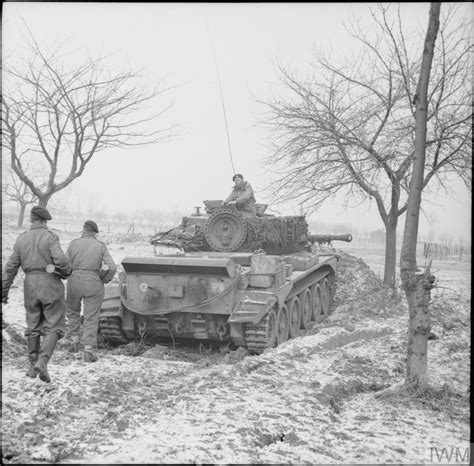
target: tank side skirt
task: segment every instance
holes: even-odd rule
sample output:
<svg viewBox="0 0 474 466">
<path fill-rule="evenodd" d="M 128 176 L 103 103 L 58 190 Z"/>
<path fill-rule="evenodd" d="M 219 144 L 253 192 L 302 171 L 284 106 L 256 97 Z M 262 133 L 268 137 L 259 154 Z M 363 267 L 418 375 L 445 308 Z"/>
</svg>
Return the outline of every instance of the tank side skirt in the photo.
<svg viewBox="0 0 474 466">
<path fill-rule="evenodd" d="M 286 291 L 284 292 L 277 291 L 278 302 L 282 305 L 283 304 L 290 299 L 316 283 L 320 281 L 326 276 L 331 274 L 336 275 L 337 259 L 333 256 L 329 257 L 325 257 L 319 264 L 305 271 L 294 271 L 287 280 L 291 285 L 289 289 L 285 289 L 281 286 L 281 291 Z"/>
<path fill-rule="evenodd" d="M 309 288 L 315 284 L 322 281 L 324 277 L 329 275 L 335 271 L 329 267 L 325 267 L 314 272 L 304 277 L 293 283 L 293 287 L 286 297 L 285 302 L 302 292 L 304 289 Z"/>
</svg>

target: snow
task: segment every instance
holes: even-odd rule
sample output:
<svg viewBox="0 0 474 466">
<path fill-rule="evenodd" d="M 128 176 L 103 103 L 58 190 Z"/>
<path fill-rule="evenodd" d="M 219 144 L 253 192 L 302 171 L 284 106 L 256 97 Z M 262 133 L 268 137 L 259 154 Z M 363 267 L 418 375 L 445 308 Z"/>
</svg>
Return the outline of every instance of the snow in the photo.
<svg viewBox="0 0 474 466">
<path fill-rule="evenodd" d="M 258 356 L 250 356 L 244 351 L 194 353 L 159 345 L 135 357 L 128 345 L 111 350 L 101 349 L 97 363 L 89 364 L 59 345 L 50 363 L 51 385 L 25 377 L 26 353 L 24 343 L 16 335 L 24 330 L 21 275 L 17 279 L 3 314 L 10 327 L 3 330 L 2 451 L 4 463 L 196 463 L 312 463 L 425 463 L 430 461 L 430 447 L 469 448 L 470 272 L 458 264 L 446 264 L 451 287 L 461 284 L 453 291 L 443 289 L 433 295 L 433 330 L 439 339 L 429 341 L 429 370 L 432 384 L 441 395 L 419 398 L 400 389 L 404 379 L 406 350 L 407 312 L 404 299 L 383 288 L 377 276 L 361 259 L 339 250 L 341 261 L 336 298 L 337 307 L 327 320 L 313 326 L 302 335 Z M 146 241 L 124 243 L 118 235 L 106 239 L 117 263 L 127 255 L 151 254 L 152 248 Z M 3 236 L 3 256 L 13 243 L 17 233 L 6 230 Z M 74 236 L 59 232 L 64 249 Z"/>
</svg>

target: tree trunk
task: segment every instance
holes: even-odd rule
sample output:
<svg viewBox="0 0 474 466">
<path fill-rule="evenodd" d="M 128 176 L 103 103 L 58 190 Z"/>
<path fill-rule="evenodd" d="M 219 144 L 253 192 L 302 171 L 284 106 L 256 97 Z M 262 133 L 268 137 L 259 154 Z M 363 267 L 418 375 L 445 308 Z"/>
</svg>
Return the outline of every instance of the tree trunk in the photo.
<svg viewBox="0 0 474 466">
<path fill-rule="evenodd" d="M 46 208 L 49 201 L 51 197 L 51 194 L 49 194 L 44 196 L 38 197 L 38 205 L 41 207 Z"/>
<path fill-rule="evenodd" d="M 428 28 L 425 39 L 421 69 L 416 93 L 413 100 L 416 106 L 415 119 L 416 128 L 415 135 L 415 154 L 407 207 L 404 235 L 400 262 L 401 278 L 409 309 L 409 326 L 407 358 L 406 385 L 422 387 L 428 385 L 427 350 L 427 341 L 430 328 L 430 319 L 429 312 L 430 292 L 435 279 L 430 273 L 429 268 L 424 273 L 418 270 L 416 260 L 416 251 L 418 232 L 419 216 L 424 175 L 426 143 L 427 113 L 427 94 L 435 43 L 439 27 L 440 3 L 430 3 Z"/>
<path fill-rule="evenodd" d="M 397 245 L 397 240 L 396 236 L 397 230 L 397 218 L 395 218 L 394 221 L 390 221 L 385 225 L 386 229 L 385 257 L 384 277 L 383 284 L 391 288 L 395 288 L 396 269 L 397 257 L 397 253 L 396 249 Z"/>
<path fill-rule="evenodd" d="M 421 272 L 415 272 L 405 273 L 403 277 L 403 283 L 408 303 L 409 315 L 409 322 L 406 381 L 410 385 L 421 386 L 426 386 L 428 382 L 428 368 L 427 364 L 428 348 L 428 337 L 431 328 L 429 308 L 430 298 L 430 291 L 436 278 L 428 270 Z"/>
<path fill-rule="evenodd" d="M 18 218 L 17 225 L 18 228 L 22 228 L 23 226 L 25 211 L 27 204 L 22 202 L 20 202 L 20 210 Z"/>
</svg>

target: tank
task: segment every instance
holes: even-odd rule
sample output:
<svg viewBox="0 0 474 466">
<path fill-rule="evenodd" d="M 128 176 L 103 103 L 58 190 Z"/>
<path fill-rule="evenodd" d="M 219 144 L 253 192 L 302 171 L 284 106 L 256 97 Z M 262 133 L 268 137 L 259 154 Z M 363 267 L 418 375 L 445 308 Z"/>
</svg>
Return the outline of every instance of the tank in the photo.
<svg viewBox="0 0 474 466">
<path fill-rule="evenodd" d="M 258 354 L 297 336 L 314 321 L 318 322 L 329 313 L 334 302 L 338 258 L 333 254 L 322 254 L 314 251 L 315 234 L 310 236 L 305 216 L 277 216 L 266 214 L 267 204 L 257 204 L 253 212 L 242 212 L 231 206 L 223 206 L 222 201 L 204 201 L 205 213 L 201 213 L 201 207 L 196 207 L 193 214 L 183 217 L 181 224 L 168 231 L 158 233 L 151 238 L 154 253 L 147 257 L 125 257 L 122 262 L 124 272 L 120 274 L 118 286 L 107 286 L 100 316 L 100 333 L 107 342 L 123 343 L 145 336 L 155 339 L 185 339 L 213 341 L 247 348 L 252 354 Z M 332 237 L 324 234 L 325 239 Z"/>
</svg>

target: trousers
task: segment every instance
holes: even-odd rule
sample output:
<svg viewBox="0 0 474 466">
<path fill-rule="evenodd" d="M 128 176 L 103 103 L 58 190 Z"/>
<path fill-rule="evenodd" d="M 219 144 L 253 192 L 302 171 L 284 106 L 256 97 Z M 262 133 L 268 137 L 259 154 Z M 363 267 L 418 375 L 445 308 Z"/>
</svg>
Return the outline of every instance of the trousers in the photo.
<svg viewBox="0 0 474 466">
<path fill-rule="evenodd" d="M 58 276 L 46 273 L 27 273 L 25 277 L 24 286 L 24 304 L 26 312 L 26 324 L 25 337 L 35 337 L 44 336 L 50 333 L 56 333 L 59 339 L 64 336 L 66 328 L 66 304 L 64 296 L 64 285 Z"/>
<path fill-rule="evenodd" d="M 72 340 L 81 341 L 84 346 L 97 346 L 97 338 L 99 322 L 99 315 L 104 296 L 104 286 L 99 276 L 99 272 L 87 271 L 74 271 L 67 281 L 67 292 L 66 296 L 67 310 L 66 314 L 69 328 L 69 334 Z M 82 339 L 81 336 L 80 321 L 81 307 L 83 303 L 83 320 Z"/>
</svg>

